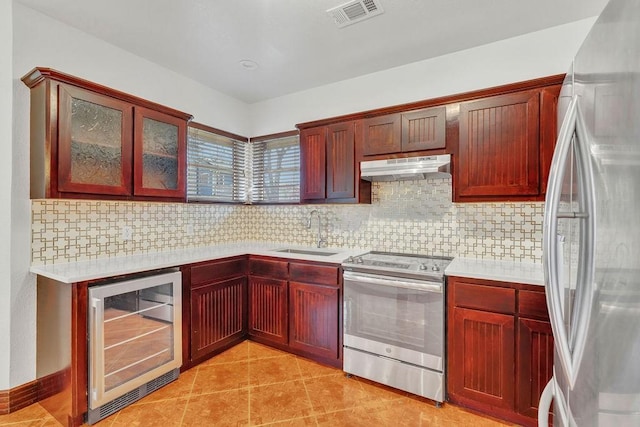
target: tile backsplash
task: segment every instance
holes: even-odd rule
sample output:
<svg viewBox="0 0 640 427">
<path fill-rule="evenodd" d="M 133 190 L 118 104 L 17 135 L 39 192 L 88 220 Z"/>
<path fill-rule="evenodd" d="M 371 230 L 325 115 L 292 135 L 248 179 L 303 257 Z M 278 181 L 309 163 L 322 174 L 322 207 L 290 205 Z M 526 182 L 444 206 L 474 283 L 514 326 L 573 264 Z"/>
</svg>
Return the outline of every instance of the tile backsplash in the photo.
<svg viewBox="0 0 640 427">
<path fill-rule="evenodd" d="M 358 247 L 377 250 L 490 259 L 508 259 L 516 261 L 539 262 L 542 252 L 542 221 L 544 204 L 540 202 L 520 203 L 475 203 L 455 204 L 451 202 L 451 178 L 433 178 L 429 180 L 373 183 L 372 205 L 235 205 L 69 200 L 32 200 L 32 264 L 37 265 L 78 261 L 242 241 L 284 242 L 314 247 L 317 240 L 317 216 L 313 216 L 311 228 L 306 227 L 311 210 L 318 210 L 322 219 L 321 233 L 331 247 Z M 132 228 L 132 239 L 123 240 L 124 226 Z"/>
</svg>

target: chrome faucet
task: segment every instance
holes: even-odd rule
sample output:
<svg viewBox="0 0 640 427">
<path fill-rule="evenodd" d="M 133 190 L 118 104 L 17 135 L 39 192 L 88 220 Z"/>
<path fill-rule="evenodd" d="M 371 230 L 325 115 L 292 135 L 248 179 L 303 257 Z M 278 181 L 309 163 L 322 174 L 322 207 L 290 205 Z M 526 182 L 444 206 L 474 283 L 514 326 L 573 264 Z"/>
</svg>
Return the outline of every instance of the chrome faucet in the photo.
<svg viewBox="0 0 640 427">
<path fill-rule="evenodd" d="M 327 244 L 327 240 L 321 236 L 322 220 L 320 212 L 318 210 L 314 209 L 309 214 L 307 222 L 307 228 L 311 230 L 313 215 L 316 214 L 318 219 L 318 226 L 317 243 L 317 247 L 320 248 Z"/>
</svg>

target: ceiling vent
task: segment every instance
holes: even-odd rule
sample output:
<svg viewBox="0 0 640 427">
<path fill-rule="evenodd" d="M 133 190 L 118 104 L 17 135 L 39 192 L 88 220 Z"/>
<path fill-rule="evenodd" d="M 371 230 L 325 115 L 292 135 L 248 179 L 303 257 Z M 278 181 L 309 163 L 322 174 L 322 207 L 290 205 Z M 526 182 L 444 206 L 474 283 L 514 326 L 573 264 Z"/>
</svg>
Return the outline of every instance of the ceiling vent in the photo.
<svg viewBox="0 0 640 427">
<path fill-rule="evenodd" d="M 378 0 L 355 0 L 328 10 L 326 11 L 334 20 L 337 26 L 341 28 L 381 14 L 384 12 Z"/>
</svg>

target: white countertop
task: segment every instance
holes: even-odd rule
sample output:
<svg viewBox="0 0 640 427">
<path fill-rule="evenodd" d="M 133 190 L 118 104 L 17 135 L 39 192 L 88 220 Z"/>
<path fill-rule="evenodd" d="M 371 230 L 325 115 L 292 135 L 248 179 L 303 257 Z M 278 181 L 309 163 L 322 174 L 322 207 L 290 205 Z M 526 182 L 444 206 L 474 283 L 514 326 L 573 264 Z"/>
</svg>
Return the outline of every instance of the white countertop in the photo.
<svg viewBox="0 0 640 427">
<path fill-rule="evenodd" d="M 542 264 L 496 260 L 488 260 L 456 257 L 445 270 L 446 276 L 456 276 L 509 282 L 529 284 L 544 286 L 544 276 Z"/>
<path fill-rule="evenodd" d="M 176 251 L 143 254 L 121 257 L 98 259 L 71 263 L 31 266 L 29 271 L 64 283 L 70 283 L 105 278 L 134 273 L 229 257 L 248 254 L 340 264 L 346 258 L 367 252 L 367 249 L 333 248 L 321 248 L 305 247 L 283 243 L 244 242 L 178 250 Z M 327 253 L 332 255 L 321 255 L 277 252 L 285 248 L 289 248 Z"/>
</svg>

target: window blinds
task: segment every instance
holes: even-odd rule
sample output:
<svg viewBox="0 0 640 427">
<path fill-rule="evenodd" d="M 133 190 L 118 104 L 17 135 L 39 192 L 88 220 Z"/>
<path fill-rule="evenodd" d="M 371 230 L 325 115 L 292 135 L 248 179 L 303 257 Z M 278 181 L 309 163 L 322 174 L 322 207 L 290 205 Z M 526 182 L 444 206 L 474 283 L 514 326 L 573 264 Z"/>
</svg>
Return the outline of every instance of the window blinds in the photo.
<svg viewBox="0 0 640 427">
<path fill-rule="evenodd" d="M 250 194 L 253 203 L 286 203 L 299 202 L 300 196 L 300 157 L 299 140 L 298 135 L 251 143 L 252 149 L 252 184 Z"/>
<path fill-rule="evenodd" d="M 299 139 L 297 135 L 249 143 L 190 126 L 189 130 L 187 152 L 187 201 L 196 201 L 250 203 L 299 203 L 300 187 L 300 160 Z"/>
<path fill-rule="evenodd" d="M 187 151 L 187 201 L 241 202 L 246 202 L 246 187 L 247 183 L 245 172 L 246 150 L 247 143 L 193 127 L 189 127 Z"/>
</svg>

